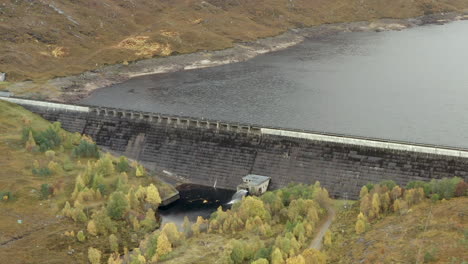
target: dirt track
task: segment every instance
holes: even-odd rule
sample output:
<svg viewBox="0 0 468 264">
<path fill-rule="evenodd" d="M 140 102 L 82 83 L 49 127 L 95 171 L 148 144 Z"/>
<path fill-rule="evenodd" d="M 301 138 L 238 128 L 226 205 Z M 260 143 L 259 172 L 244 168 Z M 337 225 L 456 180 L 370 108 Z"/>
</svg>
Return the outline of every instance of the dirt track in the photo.
<svg viewBox="0 0 468 264">
<path fill-rule="evenodd" d="M 328 209 L 328 213 L 326 221 L 321 225 L 315 237 L 312 241 L 309 247 L 315 249 L 320 250 L 322 246 L 322 242 L 325 235 L 325 234 L 329 228 L 334 219 L 335 215 L 335 210 L 331 207 L 329 208 Z"/>
</svg>

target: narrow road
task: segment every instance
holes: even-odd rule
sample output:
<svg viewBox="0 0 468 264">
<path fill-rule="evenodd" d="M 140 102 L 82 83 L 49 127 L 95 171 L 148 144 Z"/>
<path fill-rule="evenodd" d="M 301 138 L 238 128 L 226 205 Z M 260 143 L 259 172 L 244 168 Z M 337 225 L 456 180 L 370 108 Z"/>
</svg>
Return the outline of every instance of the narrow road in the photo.
<svg viewBox="0 0 468 264">
<path fill-rule="evenodd" d="M 335 210 L 334 210 L 331 205 L 328 209 L 328 215 L 326 221 L 319 227 L 318 232 L 313 240 L 310 245 L 309 248 L 320 250 L 322 246 L 323 237 L 324 237 L 326 232 L 329 228 L 335 216 Z"/>
</svg>

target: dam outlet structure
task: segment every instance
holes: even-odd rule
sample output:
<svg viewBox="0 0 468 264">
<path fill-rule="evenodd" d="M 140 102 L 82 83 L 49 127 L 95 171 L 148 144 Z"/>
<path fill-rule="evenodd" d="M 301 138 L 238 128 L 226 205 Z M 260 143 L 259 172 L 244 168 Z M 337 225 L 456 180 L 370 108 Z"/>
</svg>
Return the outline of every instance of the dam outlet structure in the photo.
<svg viewBox="0 0 468 264">
<path fill-rule="evenodd" d="M 419 180 L 425 181 L 456 176 L 468 181 L 468 150 L 448 147 L 342 135 L 232 123 L 119 109 L 57 103 L 9 97 L 0 97 L 0 99 L 18 104 L 52 122 L 61 122 L 63 128 L 71 132 L 78 132 L 91 136 L 99 146 L 115 153 L 124 155 L 141 162 L 150 169 L 161 170 L 168 174 L 175 175 L 191 183 L 222 188 L 235 189 L 245 175 L 254 174 L 271 177 L 270 190 L 283 187 L 292 182 L 312 184 L 318 181 L 335 197 L 358 198 L 360 188 L 370 182 L 375 183 L 384 180 L 394 180 L 397 184 L 404 185 L 410 181 Z"/>
</svg>

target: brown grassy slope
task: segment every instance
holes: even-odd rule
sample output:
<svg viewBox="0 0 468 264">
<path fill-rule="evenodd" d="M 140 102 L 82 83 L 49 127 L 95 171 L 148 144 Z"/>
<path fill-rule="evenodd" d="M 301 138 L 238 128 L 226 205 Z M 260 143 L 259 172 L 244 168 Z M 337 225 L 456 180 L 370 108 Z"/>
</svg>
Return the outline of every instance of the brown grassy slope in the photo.
<svg viewBox="0 0 468 264">
<path fill-rule="evenodd" d="M 0 72 L 8 72 L 11 81 L 16 81 L 28 79 L 41 80 L 49 79 L 55 76 L 64 76 L 78 73 L 105 65 L 157 56 L 165 56 L 176 53 L 188 53 L 200 50 L 212 50 L 230 47 L 234 41 L 246 41 L 277 34 L 289 28 L 327 23 L 366 20 L 386 17 L 401 18 L 421 15 L 432 12 L 462 10 L 468 8 L 468 0 L 443 0 L 439 1 L 425 0 L 313 0 L 205 0 L 140 0 L 136 1 L 120 0 L 78 0 L 74 1 L 58 0 L 4 0 L 0 6 Z"/>
<path fill-rule="evenodd" d="M 54 251 L 49 249 L 48 245 L 52 238 L 58 238 L 60 233 L 73 228 L 69 222 L 61 222 L 54 216 L 58 210 L 58 205 L 49 201 L 39 199 L 39 190 L 42 183 L 54 183 L 61 179 L 66 187 L 75 179 L 69 175 L 57 175 L 46 178 L 42 178 L 32 174 L 31 169 L 33 159 L 41 160 L 43 154 L 27 152 L 19 142 L 19 135 L 21 131 L 22 119 L 26 118 L 32 121 L 31 125 L 38 129 L 45 129 L 50 123 L 26 111 L 20 107 L 0 101 L 0 191 L 11 191 L 15 197 L 12 201 L 0 201 L 0 263 L 33 263 L 37 261 L 45 261 L 48 254 L 50 263 L 59 263 L 55 258 L 67 258 L 67 250 Z M 68 256 L 69 260 L 75 259 Z M 16 220 L 22 220 L 21 224 Z"/>
<path fill-rule="evenodd" d="M 427 201 L 415 206 L 405 215 L 392 214 L 372 223 L 368 231 L 360 235 L 356 235 L 354 230 L 356 218 L 359 210 L 359 204 L 352 210 L 340 212 L 332 225 L 333 237 L 334 241 L 332 247 L 328 248 L 326 252 L 329 257 L 329 263 L 454 263 L 459 264 L 468 262 L 468 198 L 462 197 L 435 203 Z"/>
<path fill-rule="evenodd" d="M 31 263 L 85 263 L 87 256 L 87 246 L 102 247 L 101 243 L 108 243 L 107 237 L 102 237 L 103 242 L 95 239 L 86 243 L 78 243 L 76 238 L 64 236 L 64 232 L 73 230 L 75 234 L 85 226 L 57 216 L 65 201 L 69 200 L 78 174 L 83 173 L 84 167 L 78 164 L 87 164 L 87 159 L 83 158 L 79 159 L 73 158 L 70 150 L 56 149 L 54 161 L 61 165 L 61 171 L 49 176 L 39 176 L 32 173 L 33 163 L 36 159 L 41 166 L 47 166 L 48 160 L 44 153 L 27 151 L 21 141 L 22 128 L 26 126 L 23 120 L 29 120 L 32 128 L 36 130 L 43 130 L 50 126 L 49 122 L 17 105 L 5 102 L 0 100 L 0 193 L 9 192 L 13 193 L 13 198 L 5 201 L 0 194 L 0 263 L 18 264 Z M 174 188 L 153 178 L 150 180 L 155 180 L 162 197 L 166 198 L 174 193 Z M 41 199 L 40 194 L 41 185 L 45 183 L 55 187 L 54 195 L 49 199 Z M 133 186 L 144 185 L 140 183 L 149 179 L 131 177 L 128 182 Z M 117 175 L 108 177 L 107 181 L 115 181 Z M 73 249 L 72 255 L 68 253 Z M 22 223 L 17 222 L 22 219 Z"/>
</svg>

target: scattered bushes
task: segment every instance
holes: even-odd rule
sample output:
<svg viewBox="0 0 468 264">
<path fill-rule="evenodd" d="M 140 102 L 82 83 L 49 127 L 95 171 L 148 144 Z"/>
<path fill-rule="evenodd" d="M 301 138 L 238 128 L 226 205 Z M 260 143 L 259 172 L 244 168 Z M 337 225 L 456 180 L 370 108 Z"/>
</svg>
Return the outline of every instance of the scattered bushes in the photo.
<svg viewBox="0 0 468 264">
<path fill-rule="evenodd" d="M 36 131 L 30 127 L 23 129 L 22 138 L 25 143 L 27 150 L 31 150 L 35 148 L 37 143 L 39 151 L 44 152 L 55 148 L 61 145 L 62 139 L 60 135 L 61 128 L 61 124 L 59 122 L 55 122 L 44 131 Z"/>
<path fill-rule="evenodd" d="M 468 184 L 464 182 L 462 178 L 456 177 L 452 178 L 444 178 L 439 180 L 435 179 L 431 180 L 430 182 L 416 181 L 409 182 L 406 187 L 406 189 L 410 189 L 421 188 L 424 190 L 426 197 L 433 199 L 449 199 L 454 197 L 467 196 Z"/>
<path fill-rule="evenodd" d="M 467 195 L 468 185 L 461 178 L 456 177 L 452 178 L 445 178 L 438 180 L 434 179 L 429 182 L 417 181 L 412 181 L 407 184 L 406 189 L 395 185 L 393 181 L 385 181 L 381 183 L 373 185 L 368 184 L 362 187 L 360 194 L 360 213 L 356 222 L 355 229 L 356 233 L 360 234 L 366 231 L 369 222 L 382 216 L 392 211 L 404 214 L 410 209 L 410 207 L 421 202 L 426 198 L 430 198 L 434 202 L 443 199 L 448 199 L 455 197 L 463 196 Z"/>
<path fill-rule="evenodd" d="M 36 175 L 43 177 L 47 177 L 53 174 L 51 170 L 47 167 L 42 167 L 44 168 L 33 168 L 32 171 L 33 174 Z"/>
</svg>

